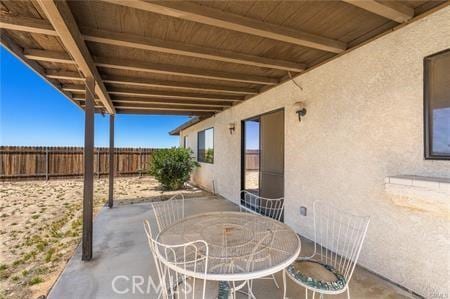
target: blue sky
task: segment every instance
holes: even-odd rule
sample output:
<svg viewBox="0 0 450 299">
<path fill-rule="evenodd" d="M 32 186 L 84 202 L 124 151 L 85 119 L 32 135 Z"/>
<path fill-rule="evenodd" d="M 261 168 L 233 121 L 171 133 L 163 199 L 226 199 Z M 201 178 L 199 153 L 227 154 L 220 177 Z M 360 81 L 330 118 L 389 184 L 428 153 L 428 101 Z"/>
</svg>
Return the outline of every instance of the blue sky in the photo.
<svg viewBox="0 0 450 299">
<path fill-rule="evenodd" d="M 1 62 L 0 75 L 0 145 L 70 146 L 84 146 L 84 115 L 83 111 L 63 96 L 56 90 L 1 46 L 0 47 L 0 58 Z M 179 145 L 178 137 L 169 136 L 168 132 L 189 119 L 189 117 L 177 116 L 117 115 L 115 125 L 115 142 L 117 147 L 167 147 Z M 109 146 L 108 138 L 109 116 L 96 115 L 95 122 L 95 146 Z"/>
</svg>

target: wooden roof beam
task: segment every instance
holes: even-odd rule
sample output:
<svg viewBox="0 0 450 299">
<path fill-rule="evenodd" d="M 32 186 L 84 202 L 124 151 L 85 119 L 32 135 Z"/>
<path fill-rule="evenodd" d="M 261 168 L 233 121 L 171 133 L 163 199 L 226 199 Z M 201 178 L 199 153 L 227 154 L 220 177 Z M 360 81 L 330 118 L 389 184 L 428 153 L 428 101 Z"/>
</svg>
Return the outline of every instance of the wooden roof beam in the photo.
<svg viewBox="0 0 450 299">
<path fill-rule="evenodd" d="M 103 1 L 132 8 L 177 18 L 208 25 L 225 29 L 258 36 L 283 42 L 316 49 L 336 53 L 341 53 L 348 47 L 345 43 L 340 41 L 301 31 L 277 25 L 271 24 L 253 19 L 196 4 L 182 1 L 168 1 L 155 3 L 141 0 L 128 1 L 114 0 L 103 0 Z"/>
<path fill-rule="evenodd" d="M 122 99 L 121 97 L 117 99 L 113 99 L 113 103 L 130 104 L 163 104 L 169 106 L 191 105 L 198 107 L 220 107 L 218 108 L 228 107 L 232 106 L 231 103 L 223 102 L 211 102 L 193 101 L 179 100 L 175 101 L 164 99 L 142 99 L 130 98 L 132 99 L 126 98 Z"/>
<path fill-rule="evenodd" d="M 48 78 L 60 80 L 69 80 L 80 81 L 84 82 L 85 80 L 85 78 L 79 76 L 81 75 L 75 72 L 59 70 L 48 70 L 45 72 L 45 76 Z"/>
<path fill-rule="evenodd" d="M 24 49 L 24 54 L 28 59 L 42 61 L 52 62 L 70 64 L 76 64 L 74 60 L 69 56 L 64 52 L 54 51 L 35 49 Z"/>
<path fill-rule="evenodd" d="M 414 17 L 414 9 L 400 3 L 394 1 L 390 1 L 368 0 L 342 0 L 345 2 L 363 9 L 368 11 L 399 23 L 402 23 L 407 21 Z"/>
<path fill-rule="evenodd" d="M 103 76 L 103 81 L 106 83 L 113 84 L 134 86 L 141 87 L 156 87 L 168 89 L 179 89 L 197 91 L 207 92 L 222 93 L 230 94 L 247 95 L 254 95 L 258 93 L 258 90 L 250 88 L 227 86 L 222 86 L 203 84 L 197 84 L 185 82 L 161 81 L 157 80 L 142 78 L 137 78 L 117 76 L 107 76 Z"/>
<path fill-rule="evenodd" d="M 282 70 L 296 72 L 302 72 L 306 67 L 304 64 L 262 57 L 219 49 L 215 49 L 175 42 L 162 40 L 129 34 L 100 30 L 84 27 L 82 29 L 83 33 L 82 38 L 87 41 L 112 45 L 152 51 L 218 61 Z M 52 25 L 45 20 L 34 18 L 12 17 L 0 15 L 0 28 L 57 36 L 57 32 L 53 29 Z"/>
<path fill-rule="evenodd" d="M 149 79 L 124 77 L 108 76 L 103 76 L 105 83 L 123 85 L 128 85 L 142 87 L 160 87 L 170 89 L 182 89 L 215 93 L 220 93 L 240 95 L 254 95 L 258 93 L 258 91 L 250 88 L 246 88 L 226 86 L 219 86 L 199 84 L 195 84 L 183 82 L 177 82 L 161 81 Z M 85 81 L 77 73 L 68 71 L 52 70 L 48 70 L 46 73 L 46 77 L 61 80 Z M 70 91 L 84 92 L 84 87 L 80 85 L 67 84 L 63 87 Z"/>
<path fill-rule="evenodd" d="M 95 81 L 95 91 L 99 96 L 108 113 L 114 114 L 115 110 L 96 67 L 82 37 L 77 25 L 68 5 L 65 1 L 43 0 L 37 0 L 40 6 L 45 13 L 53 27 L 56 31 L 64 46 L 73 58 L 81 71 L 85 77 L 92 77 Z"/>
<path fill-rule="evenodd" d="M 108 92 L 112 95 L 124 96 L 133 97 L 139 97 L 162 98 L 175 99 L 179 98 L 184 99 L 191 99 L 207 101 L 211 100 L 215 100 L 231 102 L 237 102 L 242 100 L 242 98 L 234 96 L 224 95 L 199 94 L 182 92 L 171 92 L 155 90 L 144 90 L 128 89 L 112 88 L 108 88 Z"/>
<path fill-rule="evenodd" d="M 189 67 L 160 64 L 116 58 L 98 57 L 94 57 L 95 65 L 101 67 L 126 70 L 131 71 L 145 72 L 183 76 L 207 79 L 219 80 L 237 82 L 257 84 L 268 85 L 278 85 L 278 80 L 273 78 L 260 76 L 240 74 L 231 73 L 193 68 Z"/>
<path fill-rule="evenodd" d="M 167 111 L 155 110 L 145 109 L 147 110 L 131 109 L 124 109 L 118 108 L 117 111 L 118 114 L 133 114 L 138 115 L 142 114 L 149 115 L 174 115 L 193 116 L 197 116 L 203 118 L 207 118 L 212 116 L 216 113 L 212 112 L 188 112 L 181 110 L 175 110 Z"/>
<path fill-rule="evenodd" d="M 136 61 L 118 58 L 100 57 L 94 57 L 95 62 L 93 62 L 94 67 L 97 66 L 109 68 L 130 70 L 154 73 L 159 73 L 211 79 L 249 83 L 268 85 L 274 85 L 278 84 L 278 80 L 272 78 L 260 76 L 250 75 L 234 74 L 200 69 L 180 66 L 157 64 L 140 61 Z M 66 63 L 73 63 L 69 56 L 63 52 L 59 52 L 30 49 L 26 52 L 30 53 L 29 58 L 35 60 L 50 61 Z"/>
<path fill-rule="evenodd" d="M 145 110 L 166 111 L 174 111 L 195 112 L 211 112 L 213 113 L 222 111 L 224 109 L 218 108 L 204 108 L 206 107 L 197 108 L 192 106 L 188 106 L 184 105 L 179 107 L 166 107 L 159 105 L 160 106 L 150 105 L 140 105 L 136 104 L 132 105 L 128 105 L 118 104 L 117 107 L 118 109 L 137 110 Z"/>
<path fill-rule="evenodd" d="M 230 105 L 234 102 L 238 102 L 244 100 L 238 97 L 218 95 L 204 94 L 185 93 L 175 92 L 171 92 L 156 90 L 139 90 L 129 89 L 111 88 L 107 88 L 110 95 L 122 96 L 146 98 L 157 98 L 170 99 L 182 99 L 189 100 L 187 99 L 202 101 L 219 101 L 228 102 Z M 79 93 L 84 93 L 83 86 L 81 85 L 68 84 L 64 84 L 61 88 L 65 91 Z"/>
<path fill-rule="evenodd" d="M 175 42 L 162 40 L 129 34 L 112 32 L 86 28 L 82 28 L 85 40 L 93 42 L 117 46 L 128 47 L 137 49 L 154 51 L 158 52 L 219 61 L 253 66 L 267 68 L 296 72 L 301 72 L 307 67 L 302 64 L 256 56 L 219 49 L 215 49 Z"/>
<path fill-rule="evenodd" d="M 0 14 L 0 28 L 28 32 L 54 36 L 58 36 L 57 32 L 54 30 L 52 25 L 45 20 L 37 18 L 20 17 L 16 17 L 10 16 L 4 14 Z"/>
</svg>

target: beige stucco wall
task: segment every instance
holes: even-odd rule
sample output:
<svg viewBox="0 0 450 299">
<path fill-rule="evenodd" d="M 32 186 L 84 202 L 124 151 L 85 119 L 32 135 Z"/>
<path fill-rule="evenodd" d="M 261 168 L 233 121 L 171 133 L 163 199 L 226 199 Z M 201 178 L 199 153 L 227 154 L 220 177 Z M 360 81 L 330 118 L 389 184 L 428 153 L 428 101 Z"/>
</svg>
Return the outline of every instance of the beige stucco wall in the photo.
<svg viewBox="0 0 450 299">
<path fill-rule="evenodd" d="M 312 238 L 312 218 L 310 212 L 307 217 L 300 217 L 299 206 L 305 206 L 311 211 L 313 201 L 319 199 L 326 200 L 356 214 L 371 215 L 371 222 L 360 260 L 362 265 L 420 294 L 427 295 L 431 289 L 448 295 L 449 283 L 449 232 L 450 226 L 448 218 L 394 204 L 384 187 L 385 177 L 403 174 L 443 177 L 450 178 L 450 161 L 432 161 L 423 159 L 423 57 L 450 48 L 450 6 L 338 58 L 297 78 L 297 82 L 304 88 L 301 92 L 291 81 L 266 92 L 183 131 L 182 136 L 187 135 L 192 149 L 196 152 L 197 130 L 214 126 L 215 152 L 215 161 L 213 165 L 204 164 L 194 173 L 194 182 L 211 189 L 214 180 L 215 191 L 232 201 L 238 202 L 240 185 L 240 120 L 279 108 L 285 107 L 285 186 L 286 222 L 298 232 Z M 298 123 L 294 103 L 298 101 L 305 101 L 308 112 L 302 123 Z M 236 122 L 236 132 L 231 136 L 227 128 L 230 122 Z"/>
</svg>

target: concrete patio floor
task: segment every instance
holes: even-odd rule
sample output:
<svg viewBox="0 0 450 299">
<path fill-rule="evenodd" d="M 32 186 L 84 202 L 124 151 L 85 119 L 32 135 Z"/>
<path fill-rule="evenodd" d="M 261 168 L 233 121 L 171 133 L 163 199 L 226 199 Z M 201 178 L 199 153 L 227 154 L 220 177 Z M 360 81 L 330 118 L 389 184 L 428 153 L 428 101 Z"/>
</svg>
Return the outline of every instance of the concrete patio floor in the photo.
<svg viewBox="0 0 450 299">
<path fill-rule="evenodd" d="M 152 287 L 147 293 L 147 286 L 151 278 L 157 284 L 158 277 L 143 229 L 143 220 L 148 219 L 154 223 L 154 217 L 150 203 L 120 205 L 112 209 L 104 208 L 96 217 L 94 223 L 94 231 L 93 260 L 89 262 L 81 262 L 81 250 L 79 246 L 48 295 L 48 299 L 76 299 L 103 298 L 107 299 L 120 298 L 158 298 Z M 396 286 L 361 268 L 357 268 L 350 284 L 351 298 L 417 298 Z M 238 210 L 238 207 L 229 201 L 215 197 L 187 199 L 185 205 L 185 215 L 220 210 Z M 271 280 L 257 280 L 254 284 L 254 292 L 257 298 L 282 298 L 282 290 L 276 288 Z M 304 290 L 288 279 L 288 298 L 304 298 Z M 310 249 L 311 245 L 309 241 L 302 240 L 302 254 Z M 132 279 L 139 283 L 144 280 L 142 286 L 133 289 Z M 345 294 L 338 296 L 327 296 L 335 298 L 346 298 Z M 281 276 L 279 272 L 277 278 L 281 285 Z M 217 293 L 211 292 L 211 298 Z M 245 298 L 242 294 L 238 298 Z"/>
</svg>

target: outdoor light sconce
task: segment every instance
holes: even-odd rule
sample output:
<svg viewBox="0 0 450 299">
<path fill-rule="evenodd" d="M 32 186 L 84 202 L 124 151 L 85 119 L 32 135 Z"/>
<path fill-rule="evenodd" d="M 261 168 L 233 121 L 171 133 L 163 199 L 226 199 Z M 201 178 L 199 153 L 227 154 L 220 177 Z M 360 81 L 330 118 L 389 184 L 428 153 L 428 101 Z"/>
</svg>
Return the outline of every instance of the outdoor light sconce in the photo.
<svg viewBox="0 0 450 299">
<path fill-rule="evenodd" d="M 228 128 L 230 132 L 231 136 L 235 130 L 235 123 L 229 123 Z"/>
<path fill-rule="evenodd" d="M 307 112 L 307 110 L 306 110 L 304 102 L 298 102 L 296 103 L 295 103 L 298 107 L 296 111 L 296 114 L 298 115 L 298 119 L 300 123 L 301 122 L 301 118 L 305 116 Z"/>
</svg>

